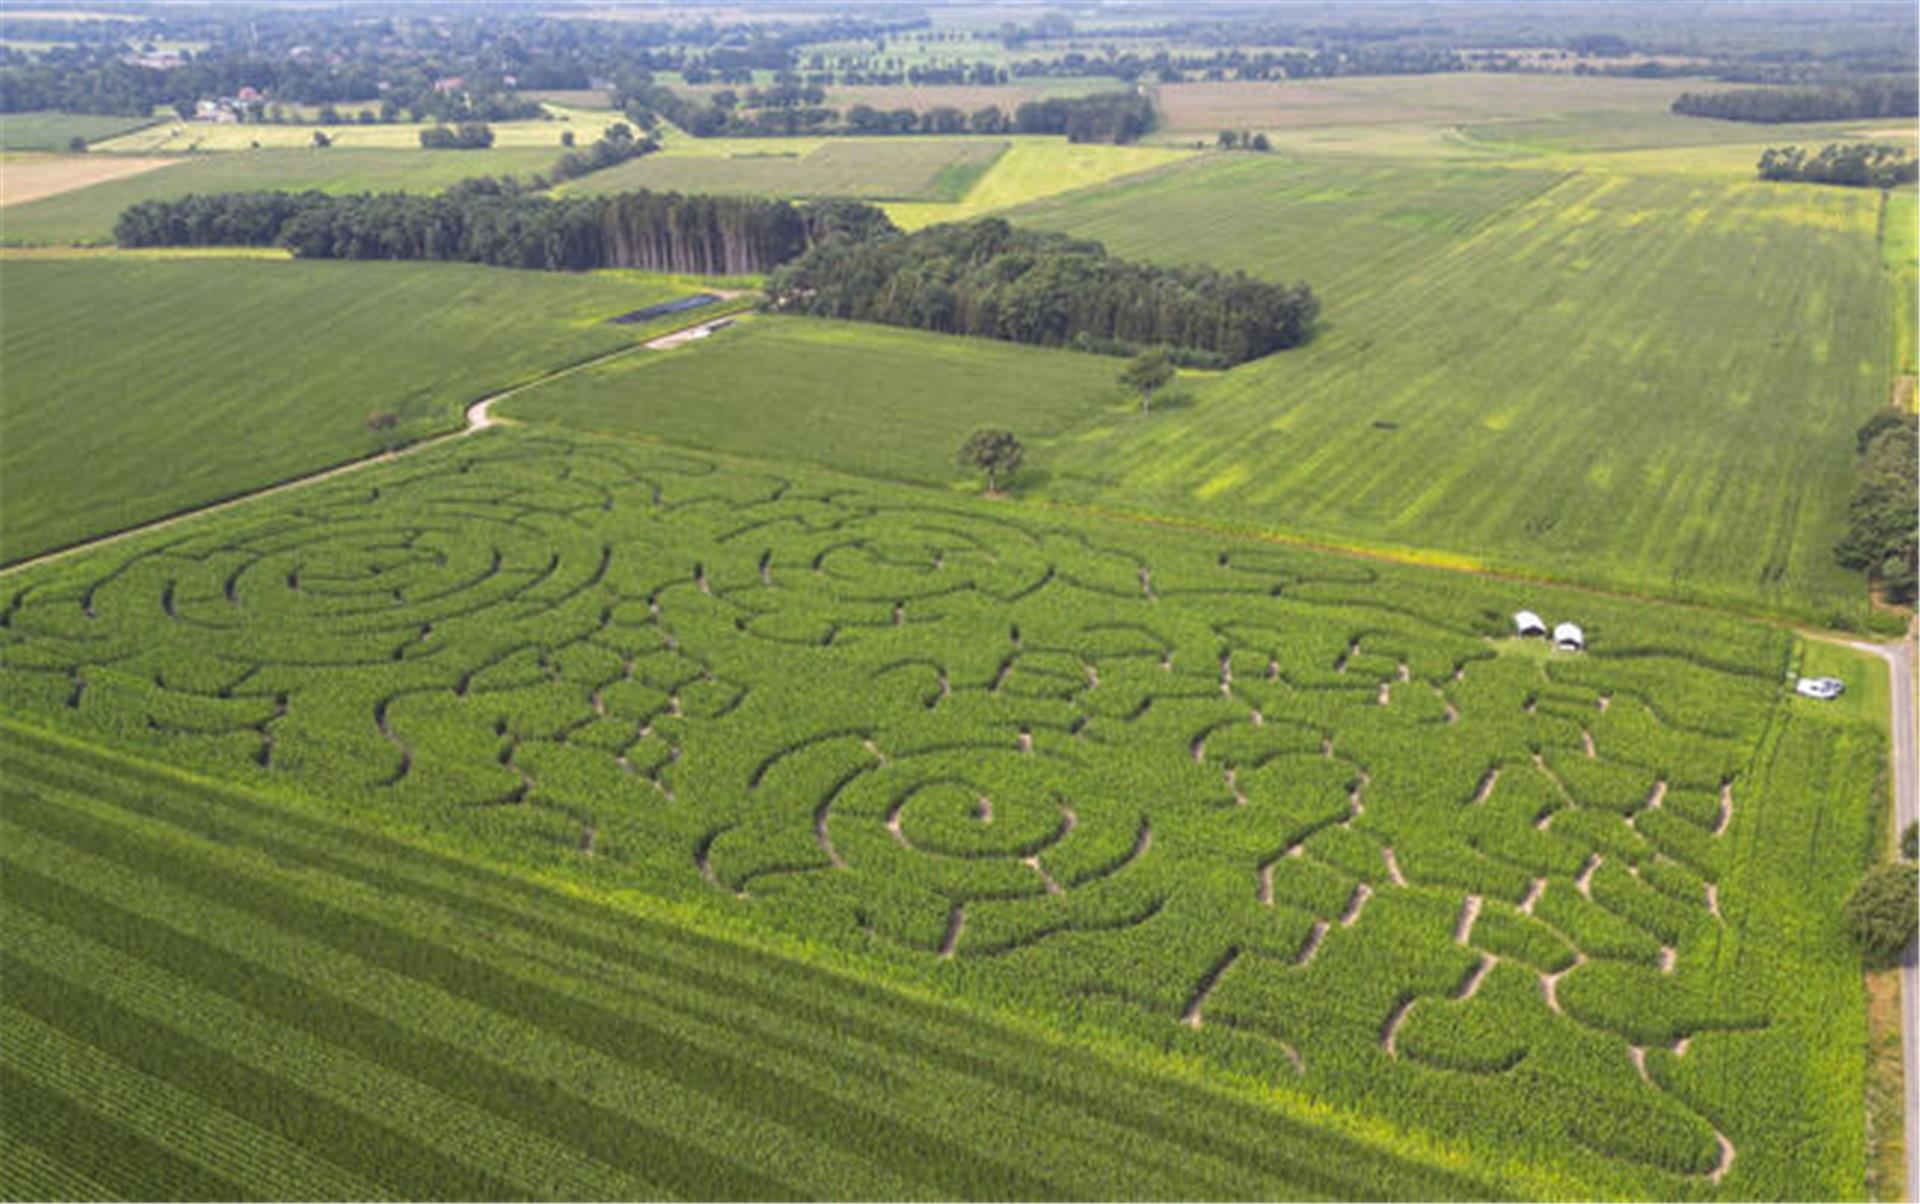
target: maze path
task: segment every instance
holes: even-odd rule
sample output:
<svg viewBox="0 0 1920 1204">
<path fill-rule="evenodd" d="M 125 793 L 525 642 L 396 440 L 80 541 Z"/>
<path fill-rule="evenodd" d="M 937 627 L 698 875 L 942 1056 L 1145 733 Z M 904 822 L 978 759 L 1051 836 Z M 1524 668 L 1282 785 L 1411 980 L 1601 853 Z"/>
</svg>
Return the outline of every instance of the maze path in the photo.
<svg viewBox="0 0 1920 1204">
<path fill-rule="evenodd" d="M 1588 1096 L 1562 1092 L 1552 1059 L 1603 1047 L 1617 1052 L 1606 1105 L 1652 1118 L 1683 1114 L 1701 1137 L 1685 1152 L 1605 1149 L 1689 1173 L 1723 1173 L 1733 1149 L 1648 1069 L 1645 1036 L 1579 985 L 1602 968 L 1623 982 L 1691 981 L 1692 952 L 1716 926 L 1735 788 L 1778 687 L 1760 668 L 1702 656 L 1680 635 L 1636 639 L 1630 657 L 1546 658 L 1507 639 L 1487 602 L 1309 553 L 1054 521 L 897 490 L 794 480 L 631 445 L 494 433 L 275 505 L 12 577 L 0 616 L 0 676 L 14 710 L 244 777 L 280 780 L 545 860 L 588 862 L 626 880 L 757 913 L 806 935 L 954 966 L 1182 1029 L 1272 1046 L 1292 1074 L 1349 1084 L 1418 1066 L 1474 1092 L 1490 1076 L 1530 1075 L 1540 1098 L 1585 1109 Z M 1662 1037 L 1676 1058 L 1699 1031 L 1751 1031 L 1765 1016 L 1681 1016 Z"/>
</svg>

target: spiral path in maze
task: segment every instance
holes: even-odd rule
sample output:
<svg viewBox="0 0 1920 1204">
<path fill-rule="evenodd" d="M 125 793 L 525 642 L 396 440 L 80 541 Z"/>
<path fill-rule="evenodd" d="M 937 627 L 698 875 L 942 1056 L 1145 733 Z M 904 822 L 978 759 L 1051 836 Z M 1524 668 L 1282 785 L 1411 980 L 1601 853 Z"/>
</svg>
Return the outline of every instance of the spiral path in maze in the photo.
<svg viewBox="0 0 1920 1204">
<path fill-rule="evenodd" d="M 1458 1103 L 1479 1119 L 1686 1176 L 1718 1180 L 1738 1150 L 1686 1097 L 1687 1063 L 1770 1024 L 1709 988 L 1707 961 L 1742 900 L 1722 890 L 1747 775 L 1778 691 L 1785 636 L 1589 600 L 1593 654 L 1567 657 L 1506 635 L 1512 589 L 1254 543 L 1091 521 L 829 477 L 798 479 L 633 444 L 496 431 L 380 470 L 9 578 L 5 585 L 0 678 L 11 713 L 253 782 L 290 786 L 503 855 L 702 903 L 996 993 L 1030 999 L 1164 1043 L 1196 1030 L 1234 1065 L 1431 1124 Z"/>
</svg>

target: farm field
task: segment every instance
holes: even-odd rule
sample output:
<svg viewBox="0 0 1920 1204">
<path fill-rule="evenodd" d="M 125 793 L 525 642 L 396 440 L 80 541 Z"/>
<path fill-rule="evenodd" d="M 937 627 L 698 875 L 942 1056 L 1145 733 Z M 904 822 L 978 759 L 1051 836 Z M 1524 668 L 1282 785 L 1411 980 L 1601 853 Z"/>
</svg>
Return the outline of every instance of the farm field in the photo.
<svg viewBox="0 0 1920 1204">
<path fill-rule="evenodd" d="M 644 437 L 697 448 L 796 460 L 877 476 L 943 485 L 962 477 L 953 453 L 977 426 L 1016 426 L 1030 442 L 1057 434 L 1132 401 L 1115 382 L 1124 361 L 1078 353 L 861 324 L 798 318 L 759 317 L 672 351 L 621 358 L 531 389 L 501 407 L 504 417 Z"/>
<path fill-rule="evenodd" d="M 0 206 L 15 205 L 178 164 L 178 160 L 160 157 L 64 155 L 9 155 L 0 160 Z"/>
<path fill-rule="evenodd" d="M 1916 356 L 1916 339 L 1920 337 L 1915 325 L 1920 323 L 1920 314 L 1916 313 L 1916 289 L 1920 287 L 1920 200 L 1912 190 L 1889 192 L 1885 197 L 1881 233 L 1882 260 L 1891 286 L 1891 307 L 1894 334 L 1893 371 L 1897 376 L 1912 377 L 1920 370 L 1920 356 Z"/>
<path fill-rule="evenodd" d="M 920 113 L 944 105 L 970 114 L 983 107 L 995 106 L 1011 114 L 1020 104 L 1060 97 L 1074 97 L 1129 88 L 1126 83 L 1110 76 L 1048 77 L 1028 77 L 1006 85 L 840 85 L 827 89 L 826 105 L 844 110 L 860 103 L 884 111 L 906 108 Z"/>
<path fill-rule="evenodd" d="M 341 193 L 372 191 L 438 191 L 474 175 L 529 174 L 548 169 L 559 155 L 559 147 L 547 149 L 530 148 L 477 151 L 353 151 L 348 149 L 252 151 L 182 157 L 175 166 L 107 181 L 35 202 L 7 206 L 0 241 L 12 245 L 31 244 L 99 243 L 111 241 L 114 223 L 126 208 L 141 201 L 203 193 L 265 189 Z"/>
<path fill-rule="evenodd" d="M 403 442 L 460 426 L 462 407 L 486 393 L 648 337 L 658 326 L 613 326 L 604 319 L 692 289 L 682 282 L 621 272 L 572 278 L 457 265 L 294 262 L 233 258 L 14 260 L 5 265 L 8 303 L 0 313 L 0 355 L 7 367 L 0 399 L 0 468 L 8 512 L 0 538 L 0 562 L 7 562 L 380 450 L 384 439 L 363 425 L 371 411 L 392 411 L 401 421 L 390 437 Z"/>
<path fill-rule="evenodd" d="M 0 114 L 0 151 L 67 151 L 72 138 L 81 137 L 92 143 L 138 130 L 151 122 L 151 118 L 41 111 Z"/>
<path fill-rule="evenodd" d="M 660 191 L 740 193 L 793 197 L 840 197 L 875 200 L 905 199 L 958 201 L 1009 147 L 999 140 L 893 138 L 864 140 L 826 139 L 803 150 L 744 150 L 730 156 L 657 153 L 593 173 L 563 188 L 562 192 L 593 195 L 645 189 Z"/>
<path fill-rule="evenodd" d="M 1324 297 L 1323 330 L 1307 347 L 1249 365 L 1197 387 L 1191 409 L 1081 432 L 1057 451 L 1047 492 L 1070 499 L 1192 515 L 1601 586 L 1846 623 L 1864 613 L 1857 580 L 1831 562 L 1851 482 L 1852 432 L 1888 395 L 1892 316 L 1879 260 L 1877 195 L 1685 175 L 1221 156 L 1101 192 L 1078 194 L 1018 210 L 1015 221 L 1100 239 L 1115 253 L 1169 262 L 1204 261 L 1313 285 Z"/>
<path fill-rule="evenodd" d="M 290 150 L 310 147 L 314 131 L 326 132 L 337 150 L 420 150 L 419 134 L 433 123 L 360 124 L 350 121 L 326 125 L 228 124 L 166 120 L 101 143 L 96 149 L 113 153 L 165 153 L 245 151 L 251 149 Z M 550 105 L 551 120 L 487 122 L 496 137 L 491 150 L 549 148 L 555 158 L 561 153 L 560 135 L 571 130 L 582 145 L 593 140 L 609 125 L 624 118 L 611 110 L 572 110 Z M 481 153 L 470 151 L 433 152 L 458 158 Z M 355 111 L 351 104 L 342 104 L 342 110 Z"/>
<path fill-rule="evenodd" d="M 1854 1198 L 1863 1193 L 1858 959 L 1830 918 L 1864 860 L 1878 734 L 1785 697 L 1798 642 L 1782 629 L 1691 611 L 925 492 L 816 471 L 529 427 L 500 429 L 280 498 L 7 577 L 0 705 L 14 719 L 275 794 L 271 807 L 192 780 L 7 737 L 8 1071 L 46 1108 L 9 1114 L 29 1185 L 71 1170 L 70 1150 L 109 1149 L 108 1177 L 172 1145 L 167 1177 L 208 1173 L 177 1135 L 251 1155 L 231 1176 L 303 1175 L 288 1146 L 328 1160 L 311 1193 L 510 1193 L 473 1178 L 475 1159 L 538 1194 L 659 1194 L 1049 1195 L 1111 1192 L 1111 1152 L 1079 1160 L 1082 1109 L 1111 1147 L 1135 1148 L 1117 1096 L 1029 1045 L 977 1035 L 986 1014 L 1010 1014 L 1262 1098 L 1267 1117 L 1239 1117 L 1215 1095 L 1175 1109 L 1126 1193 Z M 703 926 L 740 925 L 925 1001 L 910 1005 L 533 891 L 487 887 L 475 872 L 340 831 L 345 813 L 402 837 Z M 1506 613 L 1522 604 L 1587 625 L 1585 656 L 1507 638 Z M 1429 1166 L 1375 1180 L 1370 1153 L 1333 1138 L 1295 1141 L 1286 1116 L 1353 1133 Z M 389 1158 L 363 1136 L 369 1106 L 396 1109 L 433 1141 Z M 864 1117 L 878 1075 L 914 1075 L 882 1128 Z M 209 1100 L 280 1140 L 189 1124 Z M 957 1045 L 972 1096 L 945 1090 Z M 938 996 L 966 1015 L 922 1021 Z M 1471 1164 L 1482 1184 L 1431 1174 Z"/>
<path fill-rule="evenodd" d="M 1103 184 L 1170 165 L 1191 156 L 1191 151 L 1135 145 L 1119 146 L 1069 143 L 1061 139 L 1018 139 L 957 203 L 890 203 L 883 206 L 891 218 L 905 230 L 940 222 L 965 220 L 1043 198 Z"/>
<path fill-rule="evenodd" d="M 1272 130 L 1302 127 L 1419 123 L 1452 124 L 1508 119 L 1545 119 L 1567 114 L 1665 116 L 1671 101 L 1683 91 L 1714 90 L 1697 80 L 1644 80 L 1564 75 L 1465 72 L 1440 75 L 1370 76 L 1279 82 L 1198 82 L 1160 85 L 1157 96 L 1165 133 L 1211 135 L 1222 128 Z M 1738 123 L 1713 123 L 1750 136 Z"/>
<path fill-rule="evenodd" d="M 0 829 L 6 832 L 0 1082 L 8 1146 L 0 1186 L 13 1199 L 63 1194 L 334 1198 L 950 1197 L 954 1195 L 1113 1198 L 1204 1189 L 1219 1199 L 1371 1193 L 1410 1199 L 1484 1195 L 1476 1181 L 1298 1121 L 1239 1092 L 1201 1087 L 1162 1058 L 1098 1056 L 1006 1023 L 688 927 L 680 917 L 628 901 L 618 910 L 251 795 L 12 728 L 0 730 Z M 1124 1163 L 1107 1156 L 1116 1134 L 1128 1142 Z M 872 1101 L 872 1082 L 888 1082 L 885 1110 Z"/>
</svg>

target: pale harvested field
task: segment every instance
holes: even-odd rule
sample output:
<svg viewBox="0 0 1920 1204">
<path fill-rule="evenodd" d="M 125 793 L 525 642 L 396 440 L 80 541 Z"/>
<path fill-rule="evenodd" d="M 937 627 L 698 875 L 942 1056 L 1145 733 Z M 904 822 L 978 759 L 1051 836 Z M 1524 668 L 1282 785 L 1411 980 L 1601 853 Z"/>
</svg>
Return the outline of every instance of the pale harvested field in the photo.
<svg viewBox="0 0 1920 1204">
<path fill-rule="evenodd" d="M 178 158 L 72 155 L 68 156 L 21 156 L 0 160 L 0 207 L 52 196 L 112 180 L 143 173 L 178 163 Z"/>
</svg>

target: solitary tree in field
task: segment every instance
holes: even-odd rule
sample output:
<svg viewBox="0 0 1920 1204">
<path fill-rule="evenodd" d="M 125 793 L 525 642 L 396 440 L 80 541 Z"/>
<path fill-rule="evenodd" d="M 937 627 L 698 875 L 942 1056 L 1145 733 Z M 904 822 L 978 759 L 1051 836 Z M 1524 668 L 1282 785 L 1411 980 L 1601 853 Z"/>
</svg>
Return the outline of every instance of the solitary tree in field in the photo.
<svg viewBox="0 0 1920 1204">
<path fill-rule="evenodd" d="M 68 145 L 68 150 L 73 153 L 85 153 L 88 149 L 88 144 L 85 138 L 79 135 L 75 135 L 70 138 Z"/>
<path fill-rule="evenodd" d="M 959 461 L 961 466 L 983 472 L 986 476 L 988 493 L 996 492 L 998 476 L 1012 473 L 1021 465 L 1024 449 L 1011 431 L 993 428 L 982 428 L 974 433 L 960 450 Z"/>
<path fill-rule="evenodd" d="M 400 416 L 390 411 L 374 411 L 369 414 L 366 420 L 366 425 L 369 430 L 380 436 L 388 452 L 392 451 Z"/>
<path fill-rule="evenodd" d="M 314 130 L 312 137 L 312 145 L 316 148 L 326 148 L 331 146 L 332 141 L 328 134 L 322 130 Z"/>
<path fill-rule="evenodd" d="M 1920 879 L 1913 864 L 1890 863 L 1878 865 L 1871 869 L 1845 905 L 1845 918 L 1862 949 L 1864 959 L 1869 968 L 1887 968 L 1897 963 L 1914 941 L 1920 924 Z"/>
<path fill-rule="evenodd" d="M 1130 361 L 1120 377 L 1120 383 L 1129 388 L 1139 391 L 1142 397 L 1142 413 L 1150 413 L 1152 391 L 1165 385 L 1174 378 L 1174 366 L 1164 350 L 1155 349 L 1141 354 Z"/>
</svg>

